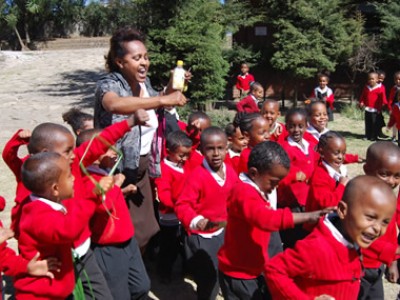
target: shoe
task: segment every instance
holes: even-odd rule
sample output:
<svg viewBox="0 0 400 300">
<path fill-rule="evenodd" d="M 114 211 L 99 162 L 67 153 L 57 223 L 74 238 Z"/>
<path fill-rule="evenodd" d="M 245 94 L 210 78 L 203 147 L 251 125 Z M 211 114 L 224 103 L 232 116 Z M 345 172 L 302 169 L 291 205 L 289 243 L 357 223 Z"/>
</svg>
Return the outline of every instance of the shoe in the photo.
<svg viewBox="0 0 400 300">
<path fill-rule="evenodd" d="M 380 133 L 377 138 L 380 140 L 386 140 L 390 139 L 390 137 L 382 133 Z"/>
</svg>

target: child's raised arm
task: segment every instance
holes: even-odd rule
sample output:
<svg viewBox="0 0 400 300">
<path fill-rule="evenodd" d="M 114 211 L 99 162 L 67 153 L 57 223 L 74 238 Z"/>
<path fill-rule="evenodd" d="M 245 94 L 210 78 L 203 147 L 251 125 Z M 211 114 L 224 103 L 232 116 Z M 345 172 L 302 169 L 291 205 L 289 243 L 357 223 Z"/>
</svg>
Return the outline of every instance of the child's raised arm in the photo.
<svg viewBox="0 0 400 300">
<path fill-rule="evenodd" d="M 31 131 L 26 129 L 19 129 L 6 144 L 3 150 L 2 155 L 4 161 L 14 174 L 18 182 L 21 178 L 21 169 L 23 161 L 18 155 L 18 151 L 20 146 L 28 144 L 31 135 Z"/>
</svg>

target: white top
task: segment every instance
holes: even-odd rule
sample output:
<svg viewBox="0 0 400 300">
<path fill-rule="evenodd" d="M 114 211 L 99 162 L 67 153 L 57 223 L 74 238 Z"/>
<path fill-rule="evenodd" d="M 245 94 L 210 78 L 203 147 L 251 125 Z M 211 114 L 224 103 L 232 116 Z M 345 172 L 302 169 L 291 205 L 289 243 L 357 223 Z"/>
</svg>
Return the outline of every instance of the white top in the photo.
<svg viewBox="0 0 400 300">
<path fill-rule="evenodd" d="M 164 163 L 168 166 L 172 168 L 174 170 L 180 173 L 184 173 L 184 169 L 179 165 L 176 163 L 170 161 L 166 158 L 164 158 Z"/>
<path fill-rule="evenodd" d="M 240 153 L 236 152 L 231 149 L 228 149 L 228 151 L 230 158 L 237 157 L 239 156 L 240 158 Z"/>
<path fill-rule="evenodd" d="M 314 127 L 310 124 L 309 125 L 307 128 L 307 132 L 311 134 L 318 142 L 320 138 L 323 134 L 324 134 L 330 131 L 329 128 L 326 127 L 320 132 Z"/>
<path fill-rule="evenodd" d="M 308 155 L 309 153 L 309 142 L 307 141 L 303 138 L 301 142 L 304 146 L 304 148 L 300 145 L 301 144 L 296 142 L 289 136 L 287 139 L 289 145 L 292 146 L 299 148 L 305 155 Z"/>
<path fill-rule="evenodd" d="M 347 176 L 347 167 L 342 164 L 340 167 L 340 168 L 339 172 L 338 172 L 328 164 L 324 161 L 322 161 L 323 166 L 325 167 L 328 172 L 329 176 L 335 180 L 335 181 L 339 181 L 340 178 L 343 177 Z"/>
<path fill-rule="evenodd" d="M 150 110 L 146 110 L 149 115 L 149 119 L 146 123 L 146 126 L 141 126 L 141 144 L 140 155 L 145 155 L 149 153 L 151 149 L 151 145 L 156 131 L 158 127 L 158 120 L 154 109 L 148 109 Z M 150 97 L 146 87 L 144 83 L 139 83 L 140 86 L 143 92 L 143 93 L 142 97 L 146 98 Z"/>
</svg>

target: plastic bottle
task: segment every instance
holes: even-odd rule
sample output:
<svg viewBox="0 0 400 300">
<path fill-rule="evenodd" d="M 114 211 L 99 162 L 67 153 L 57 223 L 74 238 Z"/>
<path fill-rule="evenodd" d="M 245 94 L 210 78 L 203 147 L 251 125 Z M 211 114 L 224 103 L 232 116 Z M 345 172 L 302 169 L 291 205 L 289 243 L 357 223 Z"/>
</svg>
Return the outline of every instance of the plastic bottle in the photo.
<svg viewBox="0 0 400 300">
<path fill-rule="evenodd" d="M 173 80 L 172 87 L 175 91 L 176 90 L 184 91 L 185 85 L 185 71 L 183 68 L 183 61 L 179 59 L 173 73 Z"/>
</svg>

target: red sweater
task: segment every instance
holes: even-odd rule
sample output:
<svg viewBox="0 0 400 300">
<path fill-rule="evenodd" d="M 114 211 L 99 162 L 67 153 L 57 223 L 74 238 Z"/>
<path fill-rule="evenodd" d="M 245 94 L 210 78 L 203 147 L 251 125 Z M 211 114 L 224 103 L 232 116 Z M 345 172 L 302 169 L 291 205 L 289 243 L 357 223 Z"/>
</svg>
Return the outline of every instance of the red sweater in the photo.
<svg viewBox="0 0 400 300">
<path fill-rule="evenodd" d="M 251 74 L 247 73 L 246 75 L 242 76 L 243 75 L 238 75 L 237 78 L 236 87 L 237 89 L 246 91 L 250 89 L 250 84 L 255 81 L 254 76 Z"/>
<path fill-rule="evenodd" d="M 247 173 L 248 171 L 248 166 L 247 168 L 249 157 L 251 152 L 251 148 L 247 147 L 248 148 L 243 149 L 240 156 L 238 168 L 238 174 L 243 173 L 241 172 Z"/>
<path fill-rule="evenodd" d="M 396 103 L 394 104 L 391 112 L 390 119 L 388 125 L 388 127 L 392 127 L 394 124 L 399 131 L 400 129 L 400 103 Z"/>
<path fill-rule="evenodd" d="M 91 241 L 96 244 L 105 245 L 110 245 L 124 243 L 133 237 L 134 233 L 134 228 L 126 202 L 120 187 L 115 185 L 105 194 L 105 201 L 103 204 L 100 196 L 96 196 L 92 191 L 95 187 L 89 177 L 85 176 L 83 182 L 87 192 L 85 197 L 98 203 L 95 212 L 90 221 Z M 90 173 L 97 182 L 104 176 L 108 176 L 106 172 L 96 166 L 92 166 L 88 169 Z"/>
<path fill-rule="evenodd" d="M 379 112 L 382 110 L 383 106 L 387 105 L 387 101 L 386 96 L 382 85 L 372 89 L 368 86 L 365 86 L 361 95 L 359 102 L 367 107 L 373 108 L 377 110 Z"/>
<path fill-rule="evenodd" d="M 310 188 L 306 205 L 306 211 L 313 211 L 323 209 L 327 207 L 333 206 L 337 206 L 343 195 L 345 187 L 344 185 L 339 183 L 329 175 L 328 171 L 322 163 L 319 163 L 314 172 L 309 182 Z"/>
<path fill-rule="evenodd" d="M 396 85 L 394 85 L 391 89 L 389 94 L 388 105 L 389 110 L 391 110 L 393 105 L 395 101 L 396 94 L 400 91 L 400 87 Z"/>
<path fill-rule="evenodd" d="M 196 216 L 201 215 L 211 221 L 216 222 L 227 221 L 227 200 L 233 188 L 239 179 L 233 168 L 226 164 L 225 182 L 223 186 L 219 185 L 208 170 L 202 164 L 190 173 L 186 179 L 184 187 L 176 203 L 175 210 L 177 216 L 189 234 L 196 233 L 202 233 L 202 231 L 194 230 L 190 229 L 190 223 Z"/>
<path fill-rule="evenodd" d="M 185 181 L 186 173 L 184 169 L 182 173 L 176 170 L 162 161 L 161 164 L 161 172 L 162 176 L 155 179 L 155 183 L 157 188 L 157 192 L 160 203 L 159 210 L 163 213 L 174 213 L 175 204 L 183 189 Z"/>
<path fill-rule="evenodd" d="M 234 170 L 239 174 L 239 166 L 241 153 L 236 153 L 231 150 L 229 150 L 227 154 L 224 162 L 231 165 Z"/>
<path fill-rule="evenodd" d="M 288 248 L 283 252 L 271 259 L 267 266 L 265 274 L 267 283 L 273 299 L 311 300 L 320 295 L 325 294 L 329 295 L 337 299 L 357 299 L 360 286 L 360 280 L 362 273 L 362 269 L 359 254 L 354 248 L 350 249 L 345 246 L 334 238 L 331 232 L 321 220 L 313 232 L 304 239 L 298 241 L 293 249 Z"/>
<path fill-rule="evenodd" d="M 244 98 L 237 103 L 236 107 L 238 112 L 251 113 L 261 112 L 260 111 L 260 110 L 257 103 L 256 104 L 255 97 L 252 95 L 250 94 Z"/>
<path fill-rule="evenodd" d="M 277 132 L 277 125 L 276 127 L 272 129 L 271 127 L 270 131 L 270 141 L 274 141 L 280 143 L 278 144 L 282 144 L 287 136 L 288 136 L 288 133 L 285 124 L 278 122 L 276 123 L 281 127 L 282 131 L 280 135 L 277 135 L 276 130 Z"/>
<path fill-rule="evenodd" d="M 20 224 L 20 236 L 18 242 L 21 255 L 27 260 L 31 260 L 37 252 L 40 252 L 41 258 L 50 257 L 56 257 L 61 263 L 60 272 L 55 272 L 55 278 L 51 279 L 46 277 L 32 277 L 27 274 L 16 276 L 14 284 L 17 299 L 35 299 L 35 297 L 45 297 L 53 299 L 64 299 L 73 292 L 75 284 L 75 278 L 71 250 L 73 247 L 73 243 L 88 223 L 90 217 L 93 213 L 96 205 L 93 201 L 74 199 L 73 203 L 65 213 L 55 210 L 47 204 L 37 200 L 28 202 L 23 206 Z"/>
<path fill-rule="evenodd" d="M 259 191 L 249 184 L 242 182 L 238 182 L 233 189 L 232 194 L 228 202 L 228 218 L 224 243 L 218 252 L 219 270 L 231 277 L 242 279 L 252 279 L 261 275 L 265 268 L 265 265 L 268 260 L 268 253 L 267 249 L 270 237 L 270 232 L 293 227 L 293 217 L 292 213 L 288 208 L 284 209 L 272 210 L 268 201 L 261 196 Z"/>
</svg>

